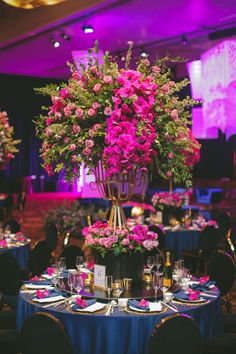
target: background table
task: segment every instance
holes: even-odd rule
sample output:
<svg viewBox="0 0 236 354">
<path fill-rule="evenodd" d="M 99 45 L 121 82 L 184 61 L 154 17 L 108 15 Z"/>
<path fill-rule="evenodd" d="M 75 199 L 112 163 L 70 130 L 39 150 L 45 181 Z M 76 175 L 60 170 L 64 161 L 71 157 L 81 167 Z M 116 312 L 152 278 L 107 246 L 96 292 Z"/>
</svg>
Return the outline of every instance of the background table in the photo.
<svg viewBox="0 0 236 354">
<path fill-rule="evenodd" d="M 0 254 L 5 252 L 10 253 L 16 258 L 19 265 L 20 269 L 26 269 L 27 267 L 28 259 L 30 248 L 30 241 L 28 241 L 23 245 L 19 246 L 15 246 L 7 247 L 0 248 Z"/>
<path fill-rule="evenodd" d="M 117 309 L 112 316 L 104 316 L 104 314 L 91 315 L 72 313 L 65 310 L 58 311 L 54 309 L 46 308 L 37 304 L 31 304 L 29 295 L 21 293 L 19 296 L 17 314 L 17 328 L 20 329 L 25 319 L 34 312 L 43 311 L 51 313 L 61 321 L 65 329 L 71 340 L 75 353 L 76 354 L 147 354 L 148 340 L 155 326 L 162 318 L 176 313 L 170 310 L 161 314 L 133 315 L 126 316 Z M 200 306 L 198 305 L 194 307 L 178 306 L 180 312 L 185 313 L 193 317 L 199 325 L 203 339 L 211 339 L 222 331 L 221 321 L 220 300 L 219 298 L 213 298 L 206 304 Z"/>
<path fill-rule="evenodd" d="M 195 250 L 199 249 L 199 235 L 200 231 L 192 230 L 178 230 L 174 231 L 170 230 L 165 230 L 166 235 L 165 244 L 165 248 L 169 250 L 173 251 L 174 259 L 177 260 L 182 258 L 183 252 L 184 251 Z"/>
</svg>

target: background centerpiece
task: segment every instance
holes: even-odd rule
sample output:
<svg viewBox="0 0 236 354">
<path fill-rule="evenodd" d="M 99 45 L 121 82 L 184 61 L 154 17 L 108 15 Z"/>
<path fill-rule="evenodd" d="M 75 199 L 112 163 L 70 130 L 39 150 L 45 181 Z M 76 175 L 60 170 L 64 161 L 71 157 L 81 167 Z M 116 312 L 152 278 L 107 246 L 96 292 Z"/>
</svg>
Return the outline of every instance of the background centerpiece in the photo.
<svg viewBox="0 0 236 354">
<path fill-rule="evenodd" d="M 14 140 L 13 137 L 14 132 L 13 128 L 9 124 L 9 120 L 6 112 L 4 112 L 6 111 L 0 112 L 0 169 L 5 169 L 7 165 L 8 162 L 13 158 L 15 153 L 19 151 L 16 147 L 20 142 L 20 140 Z"/>
<path fill-rule="evenodd" d="M 191 177 L 190 172 L 192 165 L 199 160 L 199 144 L 192 135 L 189 125 L 189 108 L 196 103 L 188 97 L 181 101 L 177 93 L 189 83 L 187 79 L 176 84 L 171 78 L 170 70 L 164 65 L 170 58 L 159 60 L 152 67 L 148 59 L 140 59 L 135 70 L 129 69 L 131 58 L 131 47 L 127 52 L 124 68 L 120 68 L 115 60 L 107 51 L 103 58 L 103 63 L 99 64 L 97 57 L 98 49 L 96 44 L 88 53 L 87 66 L 81 62 L 78 69 L 71 64 L 72 75 L 68 82 L 59 86 L 49 86 L 37 91 L 51 96 L 52 102 L 47 115 L 41 115 L 37 121 L 37 134 L 43 141 L 41 153 L 46 171 L 50 174 L 64 170 L 66 178 L 70 181 L 79 176 L 81 164 L 85 164 L 89 172 L 94 174 L 96 182 L 102 197 L 110 199 L 113 204 L 108 224 L 96 224 L 84 230 L 86 244 L 96 249 L 99 254 L 105 257 L 112 252 L 117 256 L 125 254 L 138 255 L 157 245 L 157 235 L 150 234 L 144 227 L 138 230 L 128 230 L 121 206 L 121 202 L 131 199 L 135 184 L 142 182 L 148 172 L 167 178 L 173 177 L 174 181 L 179 182 L 183 181 L 189 186 Z"/>
</svg>

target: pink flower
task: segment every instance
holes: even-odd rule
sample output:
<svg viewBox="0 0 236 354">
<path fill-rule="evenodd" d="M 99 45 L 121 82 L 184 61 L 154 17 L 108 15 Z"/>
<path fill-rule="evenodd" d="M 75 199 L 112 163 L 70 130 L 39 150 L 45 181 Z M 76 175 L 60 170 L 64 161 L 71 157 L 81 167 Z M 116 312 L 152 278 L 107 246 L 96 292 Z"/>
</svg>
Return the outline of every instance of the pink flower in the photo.
<svg viewBox="0 0 236 354">
<path fill-rule="evenodd" d="M 172 152 L 168 154 L 168 158 L 171 159 L 175 156 L 174 155 Z"/>
<path fill-rule="evenodd" d="M 44 291 L 38 290 L 36 292 L 36 297 L 39 299 L 41 299 L 45 297 L 49 296 L 49 291 L 47 290 L 42 290 Z"/>
<path fill-rule="evenodd" d="M 85 140 L 85 144 L 86 148 L 90 148 L 94 146 L 94 142 L 91 140 Z"/>
<path fill-rule="evenodd" d="M 77 71 L 74 71 L 72 74 L 72 78 L 75 80 L 77 80 L 79 77 L 79 75 Z"/>
<path fill-rule="evenodd" d="M 112 76 L 104 76 L 103 80 L 104 82 L 104 83 L 108 84 L 112 83 L 113 79 L 112 81 Z"/>
<path fill-rule="evenodd" d="M 72 144 L 69 146 L 69 150 L 72 151 L 76 150 L 76 145 L 74 144 Z"/>
<path fill-rule="evenodd" d="M 73 125 L 72 129 L 73 133 L 77 134 L 78 133 L 82 130 L 81 129 L 79 125 Z"/>
<path fill-rule="evenodd" d="M 82 308 L 83 308 L 87 307 L 87 303 L 85 299 L 81 299 L 79 296 L 77 299 L 76 297 L 76 305 L 77 305 Z"/>
<path fill-rule="evenodd" d="M 90 71 L 95 74 L 96 72 L 97 74 L 97 67 L 95 65 L 90 67 Z"/>
<path fill-rule="evenodd" d="M 204 284 L 208 282 L 209 280 L 209 276 L 203 276 L 205 277 L 200 277 L 199 282 L 200 280 L 200 284 Z"/>
<path fill-rule="evenodd" d="M 138 305 L 142 307 L 149 307 L 149 301 L 145 300 L 146 299 L 141 299 Z"/>
<path fill-rule="evenodd" d="M 68 144 L 70 142 L 70 138 L 66 137 L 65 136 L 64 140 L 63 140 L 65 144 Z"/>
<path fill-rule="evenodd" d="M 82 109 L 81 108 L 77 108 L 76 110 L 76 114 L 77 118 L 82 118 L 83 117 L 83 113 L 84 113 Z"/>
<path fill-rule="evenodd" d="M 101 89 L 101 85 L 102 84 L 98 83 L 94 85 L 93 90 L 95 92 L 99 92 Z"/>
<path fill-rule="evenodd" d="M 82 153 L 87 156 L 91 155 L 92 151 L 92 150 L 88 148 L 84 148 L 86 149 L 83 149 Z"/>
<path fill-rule="evenodd" d="M 171 118 L 174 119 L 178 119 L 178 110 L 177 109 L 173 109 L 171 112 Z"/>
<path fill-rule="evenodd" d="M 46 121 L 46 125 L 48 126 L 52 123 L 52 119 L 51 118 L 47 118 Z"/>
<path fill-rule="evenodd" d="M 95 102 L 92 104 L 92 108 L 97 109 L 101 107 L 99 106 L 101 106 L 99 102 Z"/>
<path fill-rule="evenodd" d="M 124 238 L 121 243 L 124 247 L 125 246 L 129 245 L 130 241 L 128 240 L 130 239 Z"/>
<path fill-rule="evenodd" d="M 47 267 L 47 273 L 49 276 L 53 276 L 52 275 L 54 272 L 54 268 L 50 267 Z"/>
<path fill-rule="evenodd" d="M 111 107 L 105 107 L 104 112 L 105 115 L 111 115 L 112 111 Z"/>
<path fill-rule="evenodd" d="M 95 109 L 91 108 L 88 110 L 88 115 L 91 117 L 95 116 L 96 114 L 97 113 Z"/>
<path fill-rule="evenodd" d="M 171 177 L 172 176 L 172 172 L 171 171 L 167 171 L 166 175 L 168 176 L 166 177 Z"/>
</svg>

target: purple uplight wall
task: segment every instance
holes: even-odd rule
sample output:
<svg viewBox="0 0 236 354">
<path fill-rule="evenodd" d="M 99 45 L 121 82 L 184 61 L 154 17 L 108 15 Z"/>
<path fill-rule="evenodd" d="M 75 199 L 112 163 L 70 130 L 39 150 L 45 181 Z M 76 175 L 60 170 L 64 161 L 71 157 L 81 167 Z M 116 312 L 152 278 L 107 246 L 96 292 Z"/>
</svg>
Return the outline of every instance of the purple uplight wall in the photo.
<svg viewBox="0 0 236 354">
<path fill-rule="evenodd" d="M 193 111 L 192 120 L 193 130 L 197 138 L 217 138 L 219 129 L 225 134 L 227 139 L 232 135 L 236 134 L 236 53 L 236 40 L 227 40 L 216 46 L 202 55 L 201 60 L 188 63 L 188 70 L 191 83 L 191 89 L 193 98 L 198 99 L 203 99 L 202 108 L 194 109 Z"/>
</svg>

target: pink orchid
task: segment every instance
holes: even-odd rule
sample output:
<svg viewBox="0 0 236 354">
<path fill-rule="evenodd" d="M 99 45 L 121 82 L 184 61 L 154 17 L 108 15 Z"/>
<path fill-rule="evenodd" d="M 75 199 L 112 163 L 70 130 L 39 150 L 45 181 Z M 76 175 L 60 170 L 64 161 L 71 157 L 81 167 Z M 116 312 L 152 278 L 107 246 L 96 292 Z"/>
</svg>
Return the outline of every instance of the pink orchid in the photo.
<svg viewBox="0 0 236 354">
<path fill-rule="evenodd" d="M 209 280 L 209 276 L 203 276 L 202 278 L 201 276 L 199 280 L 200 284 L 204 284 L 208 282 Z"/>
<path fill-rule="evenodd" d="M 198 300 L 199 298 L 199 296 L 200 292 L 198 290 L 188 289 L 188 296 L 189 300 L 194 301 L 194 300 Z"/>
</svg>

